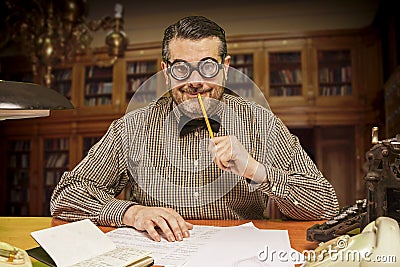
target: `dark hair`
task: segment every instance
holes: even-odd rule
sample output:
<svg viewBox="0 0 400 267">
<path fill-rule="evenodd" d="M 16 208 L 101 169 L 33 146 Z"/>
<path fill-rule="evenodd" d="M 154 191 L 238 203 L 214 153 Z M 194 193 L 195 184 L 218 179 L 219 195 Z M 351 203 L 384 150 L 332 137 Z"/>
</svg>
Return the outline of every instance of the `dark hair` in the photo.
<svg viewBox="0 0 400 267">
<path fill-rule="evenodd" d="M 162 58 L 164 62 L 168 61 L 170 57 L 169 50 L 169 44 L 172 39 L 177 38 L 187 39 L 194 40 L 198 40 L 209 37 L 217 37 L 222 42 L 219 48 L 219 52 L 222 59 L 227 55 L 227 48 L 225 36 L 225 32 L 219 25 L 207 18 L 203 16 L 190 16 L 183 18 L 171 25 L 165 30 L 162 45 Z"/>
</svg>

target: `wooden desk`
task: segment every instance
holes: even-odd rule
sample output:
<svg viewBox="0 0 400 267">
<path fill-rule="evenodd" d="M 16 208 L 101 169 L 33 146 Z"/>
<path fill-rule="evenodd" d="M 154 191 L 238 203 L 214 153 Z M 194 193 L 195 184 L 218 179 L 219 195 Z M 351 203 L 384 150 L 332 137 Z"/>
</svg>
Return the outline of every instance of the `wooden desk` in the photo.
<svg viewBox="0 0 400 267">
<path fill-rule="evenodd" d="M 0 241 L 5 242 L 22 249 L 26 250 L 38 246 L 36 242 L 30 235 L 31 232 L 51 227 L 52 217 L 0 217 Z"/>
<path fill-rule="evenodd" d="M 288 230 L 291 246 L 298 251 L 301 252 L 305 250 L 309 250 L 314 249 L 318 246 L 318 242 L 311 242 L 306 240 L 306 230 L 310 227 L 316 223 L 323 223 L 316 221 L 283 221 L 261 220 L 252 220 L 255 226 L 261 229 Z M 249 222 L 249 220 L 190 220 L 188 221 L 196 225 L 224 226 L 234 226 Z M 68 222 L 57 219 L 53 219 L 51 223 L 52 226 L 63 224 Z M 107 232 L 116 228 L 110 227 L 98 226 L 103 232 Z"/>
<path fill-rule="evenodd" d="M 37 246 L 36 242 L 30 235 L 31 232 L 66 223 L 67 222 L 49 217 L 0 217 L 0 241 L 6 242 L 22 249 L 29 249 Z M 317 242 L 310 242 L 306 240 L 306 230 L 316 223 L 320 223 L 322 222 L 310 221 L 281 221 L 255 220 L 253 222 L 255 226 L 261 229 L 265 229 L 288 230 L 291 244 L 293 248 L 300 252 L 316 248 L 318 244 Z M 249 222 L 246 220 L 190 220 L 191 223 L 199 225 L 224 226 L 234 226 Z M 98 226 L 103 232 L 107 232 L 116 228 L 111 227 Z M 38 267 L 46 266 L 35 260 L 33 260 L 33 266 Z"/>
</svg>

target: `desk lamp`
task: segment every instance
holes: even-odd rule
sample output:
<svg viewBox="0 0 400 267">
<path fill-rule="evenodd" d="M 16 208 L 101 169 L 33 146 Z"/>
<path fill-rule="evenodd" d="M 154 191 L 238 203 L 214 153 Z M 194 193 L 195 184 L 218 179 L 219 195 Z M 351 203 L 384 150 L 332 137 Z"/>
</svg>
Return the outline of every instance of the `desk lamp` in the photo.
<svg viewBox="0 0 400 267">
<path fill-rule="evenodd" d="M 74 109 L 74 108 L 70 101 L 62 95 L 56 91 L 33 83 L 6 81 L 0 80 L 0 120 L 11 119 L 17 119 L 39 117 L 45 117 L 50 115 L 50 110 Z"/>
</svg>

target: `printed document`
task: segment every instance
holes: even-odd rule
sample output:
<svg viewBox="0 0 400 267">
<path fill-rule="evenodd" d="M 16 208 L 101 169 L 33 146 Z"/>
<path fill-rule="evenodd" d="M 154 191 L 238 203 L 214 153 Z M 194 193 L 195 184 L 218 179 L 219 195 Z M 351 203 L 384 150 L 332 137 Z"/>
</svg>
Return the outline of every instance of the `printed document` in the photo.
<svg viewBox="0 0 400 267">
<path fill-rule="evenodd" d="M 145 250 L 152 251 L 152 256 L 154 259 L 154 264 L 169 267 L 188 267 L 221 266 L 243 267 L 268 266 L 274 267 L 281 266 L 292 266 L 302 261 L 296 261 L 302 255 L 291 248 L 287 230 L 261 230 L 255 227 L 252 223 L 230 227 L 198 226 L 197 224 L 190 232 L 190 237 L 186 238 L 182 241 L 169 242 L 164 238 L 159 242 L 153 241 L 145 232 L 141 232 L 131 228 L 119 228 L 105 234 L 119 247 L 139 247 Z"/>
</svg>

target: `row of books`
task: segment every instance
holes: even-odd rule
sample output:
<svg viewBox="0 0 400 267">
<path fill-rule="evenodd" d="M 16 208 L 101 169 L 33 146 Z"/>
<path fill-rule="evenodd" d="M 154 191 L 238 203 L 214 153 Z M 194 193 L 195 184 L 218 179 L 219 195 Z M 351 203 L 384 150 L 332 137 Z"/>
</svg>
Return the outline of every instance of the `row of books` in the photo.
<svg viewBox="0 0 400 267">
<path fill-rule="evenodd" d="M 165 82 L 160 81 L 155 78 L 143 77 L 140 78 L 134 79 L 129 79 L 127 82 L 127 99 L 126 97 L 127 102 L 129 102 L 133 94 L 138 93 L 143 94 L 147 98 L 148 95 L 154 95 L 155 98 L 155 96 L 157 91 L 166 91 L 166 88 L 162 89 L 163 88 L 158 88 L 160 84 L 165 87 Z M 139 96 L 134 96 L 137 97 L 141 97 Z"/>
<path fill-rule="evenodd" d="M 46 168 L 60 168 L 64 167 L 68 165 L 68 154 L 66 153 L 52 153 L 47 155 L 45 162 L 46 162 L 45 165 Z"/>
<path fill-rule="evenodd" d="M 12 186 L 17 187 L 19 186 L 26 187 L 29 185 L 29 170 L 19 170 L 19 171 L 11 173 L 8 173 L 7 179 L 7 183 L 8 187 Z"/>
<path fill-rule="evenodd" d="M 302 82 L 302 73 L 300 69 L 283 69 L 279 71 L 271 71 L 270 74 L 270 84 L 301 84 Z"/>
<path fill-rule="evenodd" d="M 86 95 L 97 94 L 111 94 L 112 92 L 113 83 L 111 82 L 100 82 L 96 83 L 87 83 L 85 87 L 85 93 Z"/>
<path fill-rule="evenodd" d="M 281 63 L 279 64 L 286 63 L 297 63 L 301 62 L 301 56 L 300 52 L 290 52 L 286 53 L 270 53 L 269 56 L 269 62 L 272 63 Z"/>
<path fill-rule="evenodd" d="M 277 96 L 281 97 L 292 96 L 298 96 L 302 95 L 302 90 L 301 86 L 289 87 L 285 87 L 281 86 L 283 87 L 276 87 L 270 88 L 270 96 Z"/>
<path fill-rule="evenodd" d="M 53 74 L 56 81 L 62 81 L 71 80 L 72 78 L 72 69 L 70 68 L 68 69 L 58 69 L 53 71 Z"/>
<path fill-rule="evenodd" d="M 252 64 L 253 62 L 253 55 L 251 54 L 242 54 L 240 55 L 232 55 L 230 64 L 233 65 L 238 64 L 236 65 L 245 64 Z"/>
<path fill-rule="evenodd" d="M 12 188 L 9 192 L 9 201 L 12 202 L 28 202 L 29 200 L 29 192 L 28 188 L 19 189 Z"/>
<path fill-rule="evenodd" d="M 138 91 L 140 92 L 128 92 L 126 95 L 126 99 L 128 103 L 130 102 L 133 97 L 134 97 L 134 103 L 149 103 L 156 99 L 156 92 L 144 92 Z"/>
<path fill-rule="evenodd" d="M 249 67 L 251 66 L 247 67 L 240 67 L 234 68 L 239 72 L 233 72 L 233 74 L 230 74 L 228 71 L 228 81 L 231 82 L 244 82 L 248 81 L 249 77 L 251 80 L 253 77 L 253 67 Z M 240 72 L 244 74 L 246 75 L 241 75 Z"/>
<path fill-rule="evenodd" d="M 9 157 L 9 162 L 8 164 L 9 168 L 29 168 L 30 164 L 30 155 L 28 154 L 10 154 Z"/>
<path fill-rule="evenodd" d="M 105 78 L 110 77 L 108 78 L 112 79 L 113 72 L 113 68 L 111 67 L 105 67 L 89 66 L 91 67 L 86 67 L 86 77 L 90 79 L 97 78 Z"/>
<path fill-rule="evenodd" d="M 30 140 L 18 140 L 16 141 L 11 141 L 10 144 L 10 150 L 13 151 L 29 151 L 30 149 L 31 144 Z"/>
<path fill-rule="evenodd" d="M 342 82 L 351 82 L 351 66 L 345 66 L 343 67 L 337 67 L 323 68 L 319 69 L 319 82 L 321 83 Z"/>
<path fill-rule="evenodd" d="M 7 206 L 7 214 L 11 215 L 24 216 L 28 216 L 29 214 L 29 204 L 27 203 L 22 204 L 24 205 L 18 204 L 19 205 L 9 204 Z"/>
<path fill-rule="evenodd" d="M 53 88 L 55 90 L 66 97 L 69 98 L 71 97 L 71 84 L 69 83 L 56 83 Z"/>
<path fill-rule="evenodd" d="M 252 99 L 250 98 L 254 97 L 254 90 L 248 89 L 236 89 L 232 91 L 234 91 L 234 93 L 235 93 L 242 97 L 246 99 Z"/>
<path fill-rule="evenodd" d="M 85 98 L 85 105 L 88 106 L 95 106 L 104 105 L 108 105 L 112 104 L 111 94 L 110 96 L 106 96 L 90 97 Z"/>
<path fill-rule="evenodd" d="M 59 181 L 61 177 L 64 172 L 63 170 L 57 170 L 51 171 L 47 170 L 45 173 L 44 182 L 46 186 L 55 186 Z"/>
<path fill-rule="evenodd" d="M 323 96 L 347 96 L 352 95 L 352 87 L 349 85 L 343 85 L 341 86 L 326 86 L 320 87 L 320 95 Z"/>
<path fill-rule="evenodd" d="M 51 151 L 68 150 L 69 148 L 69 138 L 52 138 L 50 139 L 45 139 L 44 143 L 44 147 L 45 151 Z"/>
<path fill-rule="evenodd" d="M 127 92 L 135 92 L 147 79 L 148 81 L 148 77 L 140 77 L 142 78 L 138 78 L 134 79 L 132 78 L 127 81 Z"/>
<path fill-rule="evenodd" d="M 127 64 L 127 74 L 129 75 L 134 74 L 153 73 L 157 72 L 157 61 L 139 61 L 137 62 L 131 62 Z"/>
</svg>

